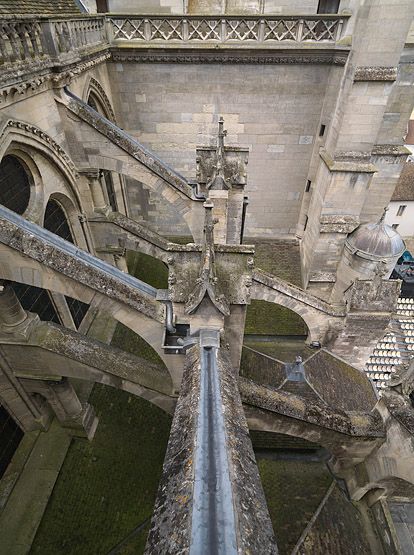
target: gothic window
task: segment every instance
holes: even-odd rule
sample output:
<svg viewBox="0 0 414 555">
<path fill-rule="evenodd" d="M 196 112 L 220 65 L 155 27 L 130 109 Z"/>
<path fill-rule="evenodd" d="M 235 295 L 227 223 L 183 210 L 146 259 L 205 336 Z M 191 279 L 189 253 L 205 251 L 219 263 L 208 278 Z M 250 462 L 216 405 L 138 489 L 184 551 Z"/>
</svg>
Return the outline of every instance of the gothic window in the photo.
<svg viewBox="0 0 414 555">
<path fill-rule="evenodd" d="M 339 8 L 340 0 L 319 0 L 319 2 L 317 12 L 319 14 L 333 14 L 338 13 Z"/>
<path fill-rule="evenodd" d="M 109 205 L 110 205 L 113 211 L 118 211 L 117 203 L 116 199 L 116 195 L 114 187 L 113 180 L 111 173 L 110 171 L 104 170 L 103 173 L 103 177 L 108 198 Z"/>
<path fill-rule="evenodd" d="M 65 213 L 59 203 L 52 199 L 50 199 L 47 204 L 45 213 L 44 222 L 44 227 L 48 230 L 69 242 L 74 243 L 72 233 Z"/>
<path fill-rule="evenodd" d="M 30 198 L 30 182 L 28 173 L 23 165 L 16 156 L 6 155 L 2 160 L 0 164 L 0 204 L 19 214 L 23 214 L 26 210 L 28 206 Z"/>
<path fill-rule="evenodd" d="M 50 297 L 46 290 L 34 286 L 13 282 L 11 285 L 23 308 L 28 311 L 36 313 L 42 321 L 49 321 L 57 324 L 61 324 L 60 318 Z"/>
<path fill-rule="evenodd" d="M 50 199 L 47 204 L 44 221 L 44 227 L 67 241 L 74 243 L 73 237 L 65 212 L 58 202 L 53 199 Z M 65 298 L 69 309 L 76 327 L 78 328 L 84 317 L 89 307 L 89 305 L 78 300 L 66 296 Z"/>
<path fill-rule="evenodd" d="M 400 205 L 397 212 L 397 216 L 402 216 L 405 211 L 406 207 L 406 205 Z"/>
</svg>

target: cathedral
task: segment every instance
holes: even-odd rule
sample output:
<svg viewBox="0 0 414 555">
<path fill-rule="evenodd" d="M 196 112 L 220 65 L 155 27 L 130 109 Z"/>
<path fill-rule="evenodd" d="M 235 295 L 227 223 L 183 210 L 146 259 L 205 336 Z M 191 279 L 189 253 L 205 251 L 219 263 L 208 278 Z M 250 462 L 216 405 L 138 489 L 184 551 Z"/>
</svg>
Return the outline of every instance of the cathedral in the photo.
<svg viewBox="0 0 414 555">
<path fill-rule="evenodd" d="M 414 0 L 0 0 L 0 555 L 414 555 Z"/>
</svg>

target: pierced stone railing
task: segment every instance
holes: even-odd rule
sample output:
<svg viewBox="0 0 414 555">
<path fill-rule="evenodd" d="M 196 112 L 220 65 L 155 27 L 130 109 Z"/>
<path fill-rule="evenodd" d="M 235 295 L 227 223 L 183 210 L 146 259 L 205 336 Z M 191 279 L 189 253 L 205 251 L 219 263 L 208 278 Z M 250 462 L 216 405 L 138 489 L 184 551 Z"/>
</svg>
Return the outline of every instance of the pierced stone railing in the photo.
<svg viewBox="0 0 414 555">
<path fill-rule="evenodd" d="M 279 43 L 296 44 L 335 44 L 341 36 L 343 26 L 348 16 L 288 16 L 284 17 L 268 16 L 229 17 L 225 16 L 210 17 L 204 16 L 82 16 L 77 17 L 43 17 L 1 16 L 0 21 L 0 67 L 16 63 L 26 64 L 33 61 L 47 64 L 60 57 L 67 58 L 95 47 L 106 47 L 128 43 L 139 46 L 145 43 L 149 46 L 187 44 L 193 46 L 209 44 L 237 45 L 246 42 L 249 46 L 268 47 Z"/>
<path fill-rule="evenodd" d="M 89 17 L 85 18 L 79 18 L 60 20 L 61 19 L 50 20 L 51 31 L 55 40 L 54 40 L 58 53 L 65 53 L 80 49 L 97 45 L 107 42 L 106 36 L 105 21 L 104 17 Z"/>
<path fill-rule="evenodd" d="M 70 52 L 75 53 L 80 50 L 107 43 L 104 17 L 43 18 L 24 18 L 16 16 L 2 17 L 0 21 L 0 65 L 22 62 L 39 61 L 57 57 Z"/>
<path fill-rule="evenodd" d="M 42 27 L 40 21 L 29 19 L 0 19 L 0 63 L 4 64 L 20 61 L 27 61 L 33 59 L 44 58 L 47 54 L 47 50 L 45 46 Z"/>
<path fill-rule="evenodd" d="M 113 42 L 124 41 L 186 43 L 198 43 L 202 42 L 221 43 L 243 42 L 269 44 L 273 42 L 291 41 L 296 43 L 317 42 L 335 43 L 340 38 L 345 18 L 337 15 L 325 16 L 285 17 L 268 16 L 229 17 L 223 16 L 212 17 L 194 16 L 120 16 L 108 18 Z"/>
</svg>

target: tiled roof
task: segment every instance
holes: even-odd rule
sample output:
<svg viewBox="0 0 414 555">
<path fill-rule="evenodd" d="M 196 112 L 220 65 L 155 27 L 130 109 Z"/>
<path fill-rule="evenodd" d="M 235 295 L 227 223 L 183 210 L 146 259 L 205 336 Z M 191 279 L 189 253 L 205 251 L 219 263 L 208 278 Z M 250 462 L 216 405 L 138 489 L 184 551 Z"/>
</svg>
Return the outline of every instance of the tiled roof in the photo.
<svg viewBox="0 0 414 555">
<path fill-rule="evenodd" d="M 0 14 L 21 14 L 44 15 L 54 15 L 67 14 L 80 15 L 80 10 L 76 1 L 77 0 L 0 0 Z"/>
<path fill-rule="evenodd" d="M 404 166 L 395 190 L 392 197 L 391 201 L 410 201 L 414 200 L 414 162 L 408 161 Z"/>
<path fill-rule="evenodd" d="M 407 361 L 409 357 L 414 355 L 414 298 L 400 298 L 398 302 L 396 317 L 391 323 L 391 331 L 386 334 L 384 338 L 379 341 L 376 346 L 373 353 L 366 364 L 366 373 L 375 383 L 379 390 L 384 389 L 387 385 L 393 374 L 396 373 L 400 364 Z"/>
</svg>

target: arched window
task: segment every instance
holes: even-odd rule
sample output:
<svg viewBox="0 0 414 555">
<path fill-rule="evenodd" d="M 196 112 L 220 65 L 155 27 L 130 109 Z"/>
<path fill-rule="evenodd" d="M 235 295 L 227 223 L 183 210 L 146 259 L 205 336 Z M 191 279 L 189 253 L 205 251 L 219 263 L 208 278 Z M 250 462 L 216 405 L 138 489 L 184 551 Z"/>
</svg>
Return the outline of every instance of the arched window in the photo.
<svg viewBox="0 0 414 555">
<path fill-rule="evenodd" d="M 46 208 L 44 220 L 44 228 L 50 231 L 69 242 L 74 243 L 73 236 L 65 213 L 63 209 L 59 203 L 53 199 L 49 199 Z"/>
<path fill-rule="evenodd" d="M 18 158 L 12 155 L 6 155 L 0 163 L 0 204 L 13 211 L 19 214 L 23 214 L 26 210 L 28 206 L 30 198 L 30 180 L 28 172 Z"/>
<path fill-rule="evenodd" d="M 44 228 L 52 232 L 67 241 L 73 243 L 74 241 L 67 217 L 61 205 L 55 199 L 49 199 L 46 207 L 44 221 Z M 66 301 L 76 327 L 78 328 L 84 317 L 89 307 L 89 305 L 71 297 L 65 296 Z"/>
<path fill-rule="evenodd" d="M 102 103 L 96 94 L 92 91 L 89 94 L 87 102 L 88 105 L 103 116 L 108 117 L 107 113 Z"/>
</svg>

